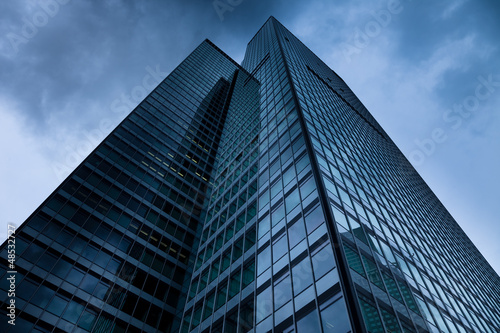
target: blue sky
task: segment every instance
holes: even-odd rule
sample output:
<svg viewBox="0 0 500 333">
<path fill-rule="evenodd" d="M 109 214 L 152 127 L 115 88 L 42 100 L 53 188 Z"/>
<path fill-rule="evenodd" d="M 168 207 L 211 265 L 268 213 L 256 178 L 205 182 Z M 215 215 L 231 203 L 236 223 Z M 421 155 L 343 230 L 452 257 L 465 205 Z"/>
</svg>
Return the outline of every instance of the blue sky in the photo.
<svg viewBox="0 0 500 333">
<path fill-rule="evenodd" d="M 29 215 L 138 102 L 204 39 L 208 38 L 237 61 L 241 62 L 247 43 L 269 16 L 273 15 L 344 79 L 387 132 L 495 269 L 500 273 L 500 176 L 500 52 L 499 48 L 500 8 L 497 2 L 484 0 L 424 1 L 260 1 L 240 0 L 132 1 L 19 0 L 0 4 L 0 150 L 2 157 L 0 168 L 0 237 L 6 238 L 6 222 L 22 223 Z"/>
</svg>

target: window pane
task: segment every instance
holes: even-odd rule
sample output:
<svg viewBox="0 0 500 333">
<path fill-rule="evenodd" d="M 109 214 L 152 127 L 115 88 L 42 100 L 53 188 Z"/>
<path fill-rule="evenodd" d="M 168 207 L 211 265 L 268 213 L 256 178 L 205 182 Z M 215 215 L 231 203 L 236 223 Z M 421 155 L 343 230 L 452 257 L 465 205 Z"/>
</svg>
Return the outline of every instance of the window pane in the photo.
<svg viewBox="0 0 500 333">
<path fill-rule="evenodd" d="M 47 287 L 42 285 L 33 297 L 31 302 L 36 305 L 42 308 L 46 308 L 45 307 L 51 299 L 55 292 Z"/>
<path fill-rule="evenodd" d="M 395 316 L 394 315 L 383 308 L 380 308 L 382 314 L 382 318 L 384 322 L 386 329 L 390 331 L 391 332 L 401 332 L 399 325 Z"/>
<path fill-rule="evenodd" d="M 87 274 L 83 280 L 82 284 L 81 284 L 80 288 L 91 294 L 96 286 L 99 280 L 91 275 L 89 274 Z"/>
<path fill-rule="evenodd" d="M 240 272 L 239 270 L 232 274 L 230 281 L 229 290 L 228 296 L 229 295 L 228 299 L 230 299 L 236 295 L 240 290 Z"/>
<path fill-rule="evenodd" d="M 362 255 L 362 258 L 366 268 L 368 277 L 370 281 L 383 290 L 384 290 L 384 286 L 377 267 L 375 263 L 364 255 Z"/>
<path fill-rule="evenodd" d="M 318 206 L 310 213 L 305 217 L 305 222 L 308 233 L 309 234 L 322 223 L 324 222 L 324 217 L 323 212 L 321 208 L 321 206 Z"/>
<path fill-rule="evenodd" d="M 221 273 L 227 269 L 229 267 L 230 263 L 230 252 L 225 252 L 223 258 L 222 257 Z"/>
<path fill-rule="evenodd" d="M 258 256 L 258 263 L 257 269 L 258 275 L 259 275 L 271 266 L 271 254 L 270 247 L 268 247 L 262 251 Z"/>
<path fill-rule="evenodd" d="M 282 236 L 284 237 L 282 237 L 273 244 L 273 262 L 275 262 L 279 259 L 286 253 L 288 252 L 288 248 L 285 235 Z"/>
<path fill-rule="evenodd" d="M 344 245 L 345 255 L 346 255 L 349 266 L 355 271 L 365 277 L 365 273 L 359 255 L 356 251 L 352 249 L 348 246 Z"/>
<path fill-rule="evenodd" d="M 217 258 L 212 264 L 211 270 L 210 273 L 210 277 L 209 282 L 212 282 L 218 276 L 219 272 L 219 264 L 220 258 Z"/>
<path fill-rule="evenodd" d="M 393 279 L 393 278 L 388 275 L 384 273 L 382 274 L 385 282 L 387 289 L 392 297 L 403 303 L 403 299 L 397 287 L 396 283 Z"/>
<path fill-rule="evenodd" d="M 29 300 L 37 288 L 37 285 L 26 279 L 25 278 L 20 286 L 16 292 L 16 296 L 20 297 L 20 298 L 25 300 Z"/>
<path fill-rule="evenodd" d="M 314 333 L 321 332 L 317 310 L 313 310 L 313 311 L 303 318 L 298 321 L 297 324 L 297 333 Z"/>
<path fill-rule="evenodd" d="M 297 187 L 296 189 L 291 192 L 285 199 L 286 211 L 287 214 L 291 212 L 300 202 L 300 197 L 299 192 Z"/>
<path fill-rule="evenodd" d="M 272 296 L 271 287 L 268 287 L 262 292 L 258 295 L 257 296 L 256 307 L 255 312 L 256 310 L 256 319 L 257 323 L 271 314 L 272 310 Z"/>
<path fill-rule="evenodd" d="M 290 249 L 297 245 L 301 240 L 305 238 L 306 235 L 303 220 L 301 219 L 288 228 L 288 235 L 289 239 Z"/>
<path fill-rule="evenodd" d="M 350 331 L 350 327 L 349 320 L 343 298 L 341 298 L 321 312 L 321 316 L 324 333 L 345 333 Z"/>
<path fill-rule="evenodd" d="M 78 326 L 86 330 L 90 331 L 92 327 L 96 317 L 95 314 L 88 311 L 84 311 L 84 312 L 78 323 Z"/>
<path fill-rule="evenodd" d="M 294 295 L 298 294 L 307 287 L 313 282 L 312 273 L 309 257 L 306 257 L 298 264 L 292 269 L 293 285 Z"/>
<path fill-rule="evenodd" d="M 364 300 L 363 299 L 359 299 L 363 316 L 365 320 L 365 322 L 369 331 L 373 333 L 384 333 L 384 329 L 381 322 L 379 315 L 376 308 L 375 307 Z"/>
<path fill-rule="evenodd" d="M 291 281 L 290 276 L 286 276 L 285 278 L 274 286 L 274 304 L 275 310 L 276 310 L 286 303 L 291 300 L 292 296 L 291 287 Z"/>
<path fill-rule="evenodd" d="M 211 295 L 206 298 L 205 307 L 204 309 L 203 320 L 207 319 L 212 313 L 213 309 L 214 303 L 215 294 L 213 292 Z"/>
<path fill-rule="evenodd" d="M 233 250 L 233 256 L 232 260 L 233 262 L 240 258 L 243 252 L 243 238 L 240 238 L 239 240 L 234 243 Z"/>
<path fill-rule="evenodd" d="M 225 304 L 226 300 L 227 288 L 227 284 L 225 283 L 219 287 L 218 290 L 216 304 L 216 309 L 220 308 L 221 306 Z"/>
<path fill-rule="evenodd" d="M 315 279 L 318 280 L 335 266 L 335 261 L 332 248 L 329 243 L 327 246 L 322 249 L 312 257 L 312 262 L 314 271 Z"/>
<path fill-rule="evenodd" d="M 62 298 L 58 296 L 55 296 L 52 300 L 50 304 L 47 308 L 47 312 L 48 311 L 59 317 L 62 313 L 63 312 L 65 307 L 66 307 L 67 301 Z"/>
<path fill-rule="evenodd" d="M 33 243 L 24 251 L 23 258 L 33 263 L 35 263 L 42 254 L 44 251 L 44 249 L 37 245 Z"/>
<path fill-rule="evenodd" d="M 244 288 L 254 281 L 255 271 L 255 263 L 252 259 L 252 262 L 246 265 L 243 269 L 243 288 Z"/>
</svg>

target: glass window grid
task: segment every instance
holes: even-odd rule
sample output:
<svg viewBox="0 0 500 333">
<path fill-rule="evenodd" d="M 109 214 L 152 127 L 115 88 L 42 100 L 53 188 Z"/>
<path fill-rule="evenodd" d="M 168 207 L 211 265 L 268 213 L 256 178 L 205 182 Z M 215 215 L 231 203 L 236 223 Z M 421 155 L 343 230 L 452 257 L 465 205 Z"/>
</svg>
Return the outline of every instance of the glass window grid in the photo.
<svg viewBox="0 0 500 333">
<path fill-rule="evenodd" d="M 399 234 L 394 234 L 396 235 L 396 239 L 400 245 L 400 246 L 404 247 L 404 244 L 399 236 Z M 392 210 L 397 211 L 394 207 L 394 204 L 385 200 L 385 204 L 388 206 L 390 205 L 392 209 Z M 388 216 L 387 211 L 384 207 L 382 210 L 382 213 L 384 213 L 385 217 L 389 219 L 390 222 L 391 220 Z M 319 149 L 321 149 L 321 145 L 318 140 L 317 143 L 317 145 Z M 354 195 L 352 192 L 350 193 L 351 197 L 356 195 Z M 313 123 L 317 126 L 318 123 L 317 122 Z M 404 235 L 403 231 L 400 232 Z M 325 142 L 325 140 L 321 141 L 324 142 Z M 397 215 L 401 216 L 400 214 Z M 332 133 L 331 130 L 330 133 Z M 382 198 L 384 198 L 383 195 Z"/>
<path fill-rule="evenodd" d="M 375 215 L 379 216 L 380 220 L 387 220 L 391 222 L 393 221 L 391 220 L 398 220 L 394 218 L 396 217 L 396 216 L 403 219 L 405 216 L 400 214 L 400 211 L 397 209 L 401 207 L 396 208 L 394 203 L 397 202 L 392 194 L 384 189 L 380 193 L 384 193 L 383 195 L 379 193 L 379 190 L 374 188 L 380 187 L 372 184 L 370 184 L 370 189 L 376 192 L 374 192 L 375 198 L 378 202 L 378 205 L 381 205 L 382 208 L 375 206 L 378 210 L 379 209 L 381 214 L 380 215 L 378 211 L 375 211 Z M 405 254 L 405 258 L 410 262 L 413 260 L 415 261 L 417 267 L 423 268 L 422 264 L 417 260 L 420 258 L 414 260 L 410 251 L 410 253 L 407 253 L 405 249 L 401 249 Z M 371 179 L 372 176 L 376 178 L 375 183 L 380 183 L 382 179 L 380 179 L 378 175 L 372 175 L 368 176 L 368 174 L 366 174 L 362 168 L 361 170 L 368 179 Z M 343 128 L 349 127 L 347 126 L 339 126 L 338 128 L 334 130 L 330 130 L 329 133 L 337 133 L 342 132 L 345 130 Z M 352 158 L 352 155 L 348 153 L 350 152 L 344 153 L 341 149 L 340 152 L 344 154 L 340 157 L 344 159 L 349 157 Z M 296 65 L 294 64 L 300 63 L 300 61 L 304 58 L 298 59 L 298 56 L 297 59 L 292 59 L 289 63 Z M 348 144 L 348 138 L 344 139 L 343 137 L 341 145 L 346 146 L 351 146 Z M 301 94 L 300 92 L 298 93 L 300 102 L 304 102 L 304 97 L 303 96 L 308 94 Z M 401 238 L 399 238 L 399 232 L 396 237 L 396 240 L 398 240 L 398 243 L 402 243 L 404 247 L 405 243 L 401 242 Z M 318 112 L 320 110 L 316 110 L 313 112 L 309 115 L 305 115 L 306 118 L 311 117 L 311 115 L 315 114 L 314 112 Z M 391 197 L 391 201 L 388 201 L 384 199 L 385 195 L 387 195 Z M 408 240 L 404 238 L 406 236 L 405 235 L 403 231 L 399 231 L 403 234 L 401 235 L 406 243 Z M 418 175 L 412 177 L 412 179 L 416 179 L 417 181 L 421 181 L 418 176 Z M 412 221 L 407 219 L 406 218 L 406 223 L 410 224 L 410 222 L 412 226 L 414 225 Z M 413 240 L 411 238 L 412 235 L 408 232 L 407 234 L 410 238 L 409 242 L 412 243 Z M 348 130 L 347 131 L 346 129 L 345 133 L 349 133 L 350 134 L 347 135 L 352 136 L 352 129 L 350 133 Z M 398 231 L 404 229 L 402 228 L 398 228 L 397 223 L 394 227 L 398 229 Z M 377 168 L 373 168 L 368 167 L 367 170 L 372 171 Z M 422 215 L 418 213 L 418 219 L 422 219 Z M 317 118 L 314 122 L 315 123 L 313 124 L 317 126 L 318 122 Z M 380 165 L 380 162 L 376 160 L 375 165 Z M 297 79 L 295 77 L 293 82 L 298 83 Z M 446 266 L 450 266 L 448 264 L 443 262 L 442 264 Z M 395 215 L 391 216 L 388 213 L 389 211 Z M 382 151 L 378 149 L 378 147 L 377 146 L 378 153 L 382 153 Z M 451 284 L 457 284 L 452 279 Z M 406 205 L 410 202 L 404 200 Z M 396 246 L 397 249 L 398 247 L 397 245 L 393 243 L 392 246 Z M 434 257 L 431 253 L 427 254 L 432 257 Z M 382 134 L 378 133 L 381 134 L 377 137 L 383 136 L 383 132 Z M 314 106 L 314 101 L 310 104 Z M 384 206 L 391 207 L 386 209 Z M 292 77 L 294 77 L 294 73 L 292 73 Z M 392 190 L 396 187 L 392 186 Z M 447 267 L 447 269 L 451 269 L 451 267 Z M 301 69 L 303 69 L 299 66 L 296 66 Z M 315 96 L 316 101 L 318 96 Z M 360 222 L 362 220 L 359 216 L 357 217 L 360 218 Z M 335 148 L 334 151 L 339 149 Z M 343 117 L 340 114 L 339 117 Z M 352 213 L 354 212 L 350 211 L 348 212 Z M 353 181 L 356 182 L 355 178 Z M 413 255 L 414 256 L 416 251 L 415 251 Z M 356 213 L 353 214 L 356 216 Z M 422 272 L 419 273 L 422 274 Z M 308 84 L 310 83 L 309 81 Z M 436 259 L 439 260 L 441 259 Z"/>
<path fill-rule="evenodd" d="M 144 198 L 149 201 L 154 200 L 154 197 L 148 197 L 149 193 L 148 191 L 157 189 L 158 183 L 154 178 L 160 178 L 158 172 L 159 168 L 153 166 L 153 170 L 151 167 L 152 163 L 146 166 L 138 164 L 137 163 L 135 167 L 131 167 L 130 161 L 132 161 L 140 156 L 129 149 L 135 145 L 126 144 L 129 139 L 133 139 L 139 143 L 141 142 L 136 140 L 139 138 L 137 135 L 132 134 L 132 137 L 126 138 L 118 133 L 115 137 L 122 139 L 115 142 L 117 149 L 106 149 L 106 144 L 100 146 L 102 147 L 97 150 L 104 152 L 104 153 L 100 159 L 101 161 L 105 160 L 107 155 L 113 151 L 115 151 L 123 155 L 123 157 L 121 157 L 115 153 L 114 157 L 118 162 L 117 164 L 106 162 L 106 164 L 101 164 L 107 167 L 109 172 L 109 167 L 113 167 L 124 170 L 125 169 L 129 170 L 134 173 L 138 171 L 136 170 L 142 169 L 140 178 L 138 179 L 142 181 L 142 177 L 146 182 L 150 182 L 151 186 L 144 188 L 143 193 L 143 197 L 138 197 L 134 191 L 139 191 L 135 187 L 131 191 L 125 190 L 127 191 L 123 193 L 127 193 L 130 197 L 129 201 L 133 198 L 138 198 L 137 203 L 138 213 L 144 214 L 143 217 L 146 218 L 145 221 L 146 223 L 141 226 L 137 231 L 139 235 L 154 236 L 160 235 L 154 233 L 154 224 L 148 224 L 154 222 L 154 215 L 151 215 L 151 212 L 143 211 L 139 211 L 142 209 L 141 203 Z M 115 220 L 120 218 L 125 213 L 115 212 L 108 217 L 106 216 L 109 212 L 110 206 L 115 202 L 106 202 L 101 199 L 109 194 L 112 195 L 117 199 L 119 196 L 120 191 L 117 191 L 115 187 L 114 189 L 111 181 L 110 183 L 105 176 L 106 171 L 103 172 L 95 170 L 95 175 L 101 174 L 101 180 L 94 181 L 95 188 L 89 188 L 85 186 L 79 188 L 88 196 L 92 196 L 95 203 L 95 205 L 89 206 L 85 206 L 87 211 L 87 216 L 91 215 L 96 216 L 103 222 L 97 222 L 92 225 L 92 231 L 96 231 L 95 228 L 100 228 L 99 230 L 103 229 L 100 234 L 101 238 L 105 238 L 104 234 L 105 235 L 112 233 L 107 227 L 104 227 L 108 225 L 114 226 Z M 73 200 L 67 201 L 63 192 L 60 192 L 64 195 L 58 198 L 61 204 L 62 202 L 62 206 L 56 208 L 56 210 L 60 210 L 60 214 L 56 217 L 64 223 L 68 223 L 67 219 L 70 219 L 73 214 L 79 212 L 77 203 L 81 205 L 81 202 Z M 145 110 L 136 110 L 135 115 L 135 121 L 142 122 L 142 126 L 147 124 L 146 128 L 151 131 L 151 133 L 157 134 L 159 133 L 155 126 L 150 126 L 148 122 L 154 120 L 145 113 Z M 142 320 L 149 322 L 149 318 L 150 317 L 146 318 L 146 313 L 141 309 L 136 308 L 135 311 L 133 307 L 127 306 L 127 311 L 123 310 L 133 316 L 138 317 Z M 82 234 L 88 237 L 94 241 L 97 246 L 104 246 L 104 239 L 94 238 L 93 234 L 83 232 Z M 150 250 L 146 250 L 144 257 L 145 263 L 150 263 L 154 264 L 154 257 L 152 256 L 155 252 L 147 252 Z M 151 245 L 145 242 L 145 240 L 139 237 L 135 236 L 137 239 L 136 244 L 142 243 L 141 246 L 151 247 Z M 91 180 L 95 178 L 87 178 L 92 175 L 92 173 L 82 169 L 83 170 L 81 174 L 84 178 L 83 180 L 87 179 Z M 58 236 L 54 235 L 55 237 L 64 238 L 71 237 L 71 234 L 67 234 L 66 231 L 62 231 Z M 121 128 L 131 128 L 132 126 L 130 122 L 128 125 L 126 120 Z M 145 271 L 152 274 L 143 273 L 143 276 L 149 276 L 151 277 L 155 275 L 152 271 L 148 272 L 149 268 Z M 158 160 L 155 155 L 150 153 L 149 161 Z M 138 118 L 138 114 L 142 112 L 147 118 L 142 118 L 145 122 Z M 133 254 L 138 252 L 135 245 L 130 247 L 130 251 L 134 250 Z M 156 218 L 163 213 L 159 210 L 155 212 Z M 136 181 L 132 182 L 130 181 L 126 184 L 132 184 L 137 186 L 138 182 Z M 134 216 L 135 212 L 125 209 L 130 215 Z M 77 230 L 81 227 L 77 224 L 70 224 L 74 228 L 75 226 Z M 150 215 L 153 217 L 153 220 L 150 222 L 146 222 Z M 158 237 L 153 237 L 156 244 L 161 243 L 158 241 Z M 143 302 L 132 294 L 131 293 L 131 297 L 138 300 L 139 302 Z M 140 147 L 134 149 L 145 149 L 143 142 Z M 135 264 L 140 267 L 144 267 L 139 262 Z M 78 187 L 77 183 L 72 182 L 74 187 Z M 158 140 L 154 139 L 149 142 L 159 142 Z M 89 329 L 91 328 L 84 325 L 82 328 Z M 153 288 L 149 288 L 150 292 L 154 293 Z M 137 178 L 131 174 L 127 177 Z M 167 141 L 168 137 L 164 137 L 167 143 L 172 141 Z M 170 299 L 178 299 L 178 297 L 170 297 Z M 123 171 L 122 174 L 127 174 L 128 171 Z M 165 321 L 162 319 L 163 323 L 159 325 L 165 325 Z M 75 176 L 74 179 L 79 180 L 78 176 Z M 96 204 L 105 205 L 103 206 L 95 206 Z M 129 233 L 128 231 L 124 231 L 125 235 Z M 92 271 L 96 270 L 98 268 L 92 268 Z M 86 221 L 84 220 L 78 223 L 83 223 Z M 101 153 L 98 153 L 93 156 L 97 156 Z M 132 262 L 135 261 L 132 259 L 128 259 Z M 197 190 L 198 183 L 197 181 L 196 186 Z M 120 227 L 117 229 L 123 232 L 123 230 L 119 229 Z M 188 180 L 190 184 L 193 182 Z M 182 278 L 181 278 L 179 282 L 182 282 Z M 93 280 L 93 284 L 97 281 Z M 165 315 L 165 319 L 169 316 Z M 159 88 L 158 91 L 162 89 L 164 88 Z M 94 169 L 92 166 L 90 170 Z M 122 208 L 119 204 L 118 207 Z M 186 101 L 180 101 L 183 103 Z M 166 128 L 162 128 L 163 131 Z M 123 134 L 127 134 L 124 131 Z M 126 151 L 126 154 L 122 153 Z M 142 162 L 139 159 L 138 162 Z M 167 172 L 163 173 L 167 175 Z M 129 221 L 133 223 L 133 220 Z M 71 257 L 75 257 L 72 254 Z M 165 259 L 161 260 L 165 262 Z M 153 286 L 156 283 L 152 283 Z M 205 139 L 209 142 L 210 140 Z M 154 245 L 152 248 L 155 249 Z M 120 172 L 118 170 L 118 175 Z M 51 210 L 46 210 L 49 212 Z M 143 285 L 139 287 L 144 287 Z M 103 296 L 100 294 L 101 298 Z M 149 304 L 148 302 L 144 304 Z M 85 214 L 82 216 L 85 217 Z M 70 255 L 70 252 L 67 253 Z M 115 267 L 112 269 L 116 269 Z M 176 274 L 178 273 L 176 270 Z M 150 282 L 154 280 L 150 280 Z M 152 175 L 153 177 L 149 176 Z M 159 135 L 156 136 L 159 137 Z M 158 144 L 155 145 L 158 146 Z"/>
</svg>

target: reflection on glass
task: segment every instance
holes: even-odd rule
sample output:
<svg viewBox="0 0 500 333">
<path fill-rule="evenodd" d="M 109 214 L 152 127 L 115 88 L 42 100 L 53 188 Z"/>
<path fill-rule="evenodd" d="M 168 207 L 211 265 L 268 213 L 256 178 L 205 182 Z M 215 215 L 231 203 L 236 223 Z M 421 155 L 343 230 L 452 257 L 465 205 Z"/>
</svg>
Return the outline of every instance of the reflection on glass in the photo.
<svg viewBox="0 0 500 333">
<path fill-rule="evenodd" d="M 266 270 L 266 269 L 270 267 L 271 263 L 271 247 L 267 246 L 258 256 L 257 269 L 257 275 L 259 275 Z"/>
<path fill-rule="evenodd" d="M 272 303 L 272 293 L 271 286 L 267 288 L 258 295 L 257 294 L 256 303 L 256 322 L 259 322 L 265 318 L 272 313 L 273 308 Z"/>
<path fill-rule="evenodd" d="M 341 298 L 334 303 L 323 310 L 321 312 L 322 325 L 324 333 L 345 333 L 350 331 L 350 327 L 349 320 L 343 298 Z"/>
<path fill-rule="evenodd" d="M 311 284 L 313 283 L 312 271 L 310 262 L 309 257 L 305 257 L 302 261 L 292 268 L 292 272 L 293 284 L 294 295 L 298 294 Z"/>
<path fill-rule="evenodd" d="M 313 311 L 297 322 L 297 333 L 314 333 L 321 332 L 319 320 L 317 310 L 313 310 Z"/>
<path fill-rule="evenodd" d="M 305 238 L 306 235 L 303 221 L 304 220 L 300 219 L 288 228 L 288 233 L 290 249 L 291 249 L 298 244 L 301 240 Z"/>
<path fill-rule="evenodd" d="M 275 262 L 279 259 L 286 253 L 288 252 L 287 242 L 286 239 L 286 235 L 283 235 L 282 237 L 273 244 L 273 262 Z"/>
<path fill-rule="evenodd" d="M 312 256 L 312 261 L 315 279 L 318 280 L 335 266 L 335 261 L 332 248 L 329 243 L 325 247 Z"/>
<path fill-rule="evenodd" d="M 289 275 L 286 276 L 274 286 L 274 306 L 275 310 L 276 310 L 286 303 L 291 300 L 292 296 L 291 287 L 291 280 Z"/>
</svg>

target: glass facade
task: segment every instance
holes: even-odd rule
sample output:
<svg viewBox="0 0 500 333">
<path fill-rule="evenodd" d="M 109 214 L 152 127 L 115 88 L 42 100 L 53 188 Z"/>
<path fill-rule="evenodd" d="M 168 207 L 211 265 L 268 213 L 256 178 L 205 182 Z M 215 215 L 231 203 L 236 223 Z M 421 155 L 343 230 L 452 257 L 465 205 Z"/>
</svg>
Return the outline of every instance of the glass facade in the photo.
<svg viewBox="0 0 500 333">
<path fill-rule="evenodd" d="M 309 142 L 308 151 L 314 173 L 319 181 L 317 189 L 326 211 L 324 217 L 335 245 L 343 253 L 337 257 L 339 268 L 342 260 L 349 276 L 342 280 L 346 296 L 350 293 L 356 304 L 348 310 L 360 312 L 366 331 L 374 332 L 500 332 L 499 286 L 500 279 L 387 135 L 343 81 L 303 44 L 277 21 L 271 20 L 283 51 L 283 57 L 288 69 L 301 117 L 305 123 L 304 135 Z"/>
<path fill-rule="evenodd" d="M 195 49 L 89 156 L 16 231 L 16 327 L 0 320 L 0 330 L 4 332 L 271 332 L 500 332 L 500 279 L 383 130 L 344 82 L 272 16 L 249 42 L 242 65 L 238 65 L 208 40 Z M 7 318 L 7 243 L 0 248 L 1 314 Z"/>
<path fill-rule="evenodd" d="M 29 332 L 68 332 L 73 330 L 99 332 L 165 332 L 178 331 L 200 238 L 204 205 L 214 181 L 212 175 L 223 132 L 230 104 L 241 94 L 234 86 L 242 80 L 241 67 L 206 40 L 180 65 L 130 114 L 29 218 L 17 231 L 16 240 L 17 267 L 16 290 L 17 319 L 15 328 L 0 320 L 0 331 Z M 1 289 L 8 290 L 6 261 L 1 261 Z M 2 291 L 2 312 L 6 311 L 7 293 Z M 7 255 L 5 245 L 1 253 Z M 249 85 L 256 86 L 254 78 Z"/>
</svg>

